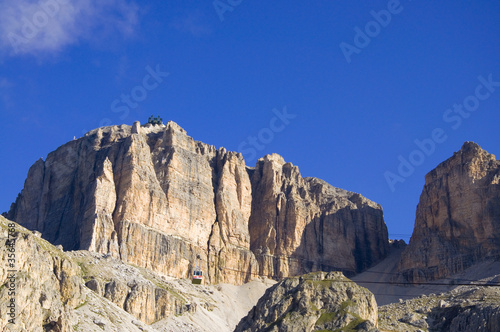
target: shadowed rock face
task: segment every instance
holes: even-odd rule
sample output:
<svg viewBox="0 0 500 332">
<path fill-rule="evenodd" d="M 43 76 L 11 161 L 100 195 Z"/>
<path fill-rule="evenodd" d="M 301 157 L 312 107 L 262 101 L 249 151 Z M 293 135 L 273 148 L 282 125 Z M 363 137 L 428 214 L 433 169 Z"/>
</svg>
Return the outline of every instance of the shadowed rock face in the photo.
<svg viewBox="0 0 500 332">
<path fill-rule="evenodd" d="M 302 178 L 297 167 L 285 162 L 281 156 L 274 154 L 259 160 L 252 178 L 253 200 L 250 222 L 251 247 L 259 262 L 261 274 L 269 277 L 278 276 L 298 275 L 313 271 L 329 271 L 340 268 L 344 273 L 352 275 L 365 269 L 385 257 L 388 251 L 387 229 L 383 220 L 382 207 L 355 193 L 336 188 L 321 180 L 314 178 Z"/>
<path fill-rule="evenodd" d="M 463 332 L 481 332 L 500 331 L 500 305 L 498 300 L 500 293 L 497 287 L 460 286 L 447 293 L 431 294 L 379 307 L 379 328 L 383 331 L 424 331 Z M 481 280 L 487 283 L 491 282 L 495 284 L 498 282 L 498 275 Z"/>
<path fill-rule="evenodd" d="M 381 207 L 359 195 L 335 188 L 318 179 L 302 178 L 297 167 L 285 163 L 280 156 L 273 155 L 259 160 L 256 170 L 246 167 L 242 155 L 195 141 L 175 123 L 170 122 L 165 126 L 113 126 L 93 130 L 80 139 L 69 142 L 48 155 L 45 161 L 39 160 L 31 167 L 23 189 L 7 216 L 30 229 L 40 231 L 44 238 L 69 250 L 84 249 L 111 255 L 124 261 L 178 278 L 190 277 L 198 254 L 208 282 L 243 283 L 258 275 L 285 276 L 321 269 L 341 268 L 352 273 L 360 271 L 383 258 L 388 249 L 387 234 Z M 281 256 L 293 256 L 296 260 L 283 260 Z"/>
<path fill-rule="evenodd" d="M 417 208 L 415 226 L 410 243 L 402 255 L 398 268 L 405 279 L 414 282 L 437 279 L 459 272 L 479 261 L 500 256 L 500 162 L 494 156 L 481 149 L 479 145 L 467 141 L 461 149 L 431 172 L 426 175 L 424 188 Z"/>
</svg>

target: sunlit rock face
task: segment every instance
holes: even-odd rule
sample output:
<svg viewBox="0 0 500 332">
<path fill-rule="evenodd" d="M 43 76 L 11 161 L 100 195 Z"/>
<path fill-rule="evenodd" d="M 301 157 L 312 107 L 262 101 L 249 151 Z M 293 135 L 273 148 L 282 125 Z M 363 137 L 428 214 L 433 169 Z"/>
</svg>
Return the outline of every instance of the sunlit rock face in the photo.
<svg viewBox="0 0 500 332">
<path fill-rule="evenodd" d="M 281 156 L 274 154 L 260 159 L 252 176 L 253 201 L 250 222 L 251 248 L 258 258 L 261 273 L 267 277 L 297 275 L 313 271 L 329 271 L 336 268 L 350 275 L 360 272 L 385 257 L 388 250 L 387 229 L 383 219 L 382 207 L 355 193 L 336 188 L 317 178 L 302 178 L 297 167 L 285 162 Z"/>
<path fill-rule="evenodd" d="M 500 161 L 473 142 L 466 142 L 461 149 L 426 175 L 424 188 L 417 208 L 415 226 L 409 245 L 402 254 L 399 269 L 403 278 L 415 282 L 437 279 L 462 271 L 476 262 L 500 257 Z"/>
<path fill-rule="evenodd" d="M 125 125 L 99 128 L 62 146 L 31 167 L 23 189 L 7 216 L 30 229 L 40 231 L 44 238 L 69 250 L 83 249 L 110 255 L 129 263 L 175 277 L 186 278 L 192 273 L 199 255 L 207 283 L 223 282 L 241 284 L 261 275 L 272 277 L 294 275 L 311 271 L 340 269 L 347 273 L 360 272 L 385 257 L 388 250 L 387 232 L 381 207 L 357 194 L 341 190 L 315 178 L 302 178 L 297 168 L 276 155 L 269 155 L 259 160 L 255 169 L 247 167 L 241 154 L 220 149 L 194 140 L 177 124 L 170 122 L 166 125 Z"/>
</svg>

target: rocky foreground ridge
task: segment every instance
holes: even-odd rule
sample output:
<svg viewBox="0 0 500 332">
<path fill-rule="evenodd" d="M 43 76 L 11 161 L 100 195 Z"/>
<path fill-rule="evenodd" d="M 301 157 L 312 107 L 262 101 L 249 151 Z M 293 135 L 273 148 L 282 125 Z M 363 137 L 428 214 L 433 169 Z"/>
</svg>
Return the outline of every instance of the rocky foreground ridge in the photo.
<svg viewBox="0 0 500 332">
<path fill-rule="evenodd" d="M 273 282 L 257 280 L 243 286 L 236 286 L 224 284 L 216 286 L 192 285 L 190 280 L 176 280 L 158 275 L 149 270 L 126 264 L 109 256 L 85 251 L 66 252 L 39 237 L 39 233 L 30 231 L 0 216 L 0 260 L 6 263 L 14 252 L 12 272 L 5 268 L 0 269 L 0 331 L 19 332 L 71 332 L 75 331 L 90 332 L 115 331 L 176 332 L 227 332 L 232 331 L 238 322 Z M 9 234 L 14 241 L 12 248 L 5 240 Z M 15 303 L 9 308 L 12 298 Z"/>
<path fill-rule="evenodd" d="M 41 238 L 38 232 L 32 232 L 0 216 L 0 260 L 8 263 L 14 251 L 13 266 L 15 277 L 5 268 L 0 269 L 0 331 L 36 332 L 107 331 L 185 332 L 222 332 L 237 331 L 348 331 L 377 331 L 376 324 L 380 331 L 451 331 L 455 332 L 496 331 L 500 329 L 499 282 L 500 275 L 492 275 L 469 286 L 460 286 L 447 293 L 433 294 L 377 308 L 373 294 L 344 277 L 340 272 L 318 272 L 298 277 L 287 278 L 264 292 L 273 282 L 258 279 L 241 286 L 222 284 L 216 286 L 192 285 L 189 279 L 173 279 L 155 273 L 150 270 L 127 264 L 106 254 L 99 254 L 83 250 L 66 252 Z M 12 312 L 8 305 L 15 298 L 14 319 L 10 316 Z M 16 241 L 12 244 L 4 240 L 10 238 Z M 493 287 L 477 286 L 479 283 Z M 12 288 L 16 294 L 11 296 Z"/>
<path fill-rule="evenodd" d="M 243 318 L 236 328 L 234 332 L 256 332 L 260 331 L 275 332 L 283 331 L 296 332 L 325 331 L 357 331 L 376 332 L 378 317 L 377 305 L 373 294 L 366 289 L 359 286 L 345 277 L 341 272 L 326 273 L 322 272 L 317 272 L 297 277 L 285 279 L 269 289 L 247 316 Z"/>
<path fill-rule="evenodd" d="M 85 301 L 84 287 L 79 266 L 60 250 L 51 245 L 20 226 L 7 220 L 0 216 L 0 258 L 2 265 L 0 272 L 0 331 L 51 331 L 56 327 L 61 331 L 69 331 L 69 311 Z"/>
<path fill-rule="evenodd" d="M 414 332 L 429 331 L 452 332 L 489 332 L 500 331 L 500 307 L 499 303 L 500 291 L 497 287 L 461 286 L 449 292 L 437 294 L 424 295 L 417 298 L 379 307 L 379 328 L 383 331 L 403 331 Z M 499 275 L 482 280 L 483 284 L 498 285 Z"/>
<path fill-rule="evenodd" d="M 414 230 L 409 244 L 402 254 L 398 267 L 403 279 L 412 282 L 420 282 L 443 278 L 462 271 L 478 262 L 500 258 L 500 161 L 473 142 L 466 142 L 461 149 L 426 175 L 424 186 L 417 209 Z"/>
<path fill-rule="evenodd" d="M 358 273 L 384 258 L 388 251 L 388 236 L 381 207 L 358 194 L 336 188 L 319 179 L 302 177 L 297 167 L 275 154 L 259 159 L 255 168 L 247 167 L 241 154 L 220 149 L 194 140 L 177 124 L 170 122 L 165 126 L 141 126 L 137 122 L 132 126 L 123 125 L 96 129 L 81 138 L 67 143 L 34 164 L 30 169 L 23 189 L 6 216 L 29 229 L 41 232 L 43 238 L 68 250 L 89 250 L 176 278 L 187 278 L 192 272 L 198 255 L 201 259 L 207 282 L 213 283 L 224 282 L 241 284 L 258 276 L 285 277 L 320 270 L 341 270 L 348 274 Z"/>
</svg>

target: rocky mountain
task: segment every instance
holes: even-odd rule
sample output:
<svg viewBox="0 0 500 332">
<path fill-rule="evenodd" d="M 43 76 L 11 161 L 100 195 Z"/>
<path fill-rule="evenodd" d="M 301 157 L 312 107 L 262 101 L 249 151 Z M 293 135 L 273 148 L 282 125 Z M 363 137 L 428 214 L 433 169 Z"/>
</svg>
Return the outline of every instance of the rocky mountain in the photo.
<svg viewBox="0 0 500 332">
<path fill-rule="evenodd" d="M 67 332 L 74 331 L 97 332 L 125 331 L 164 332 L 215 332 L 244 331 L 319 331 L 323 330 L 360 331 L 377 331 L 376 326 L 382 331 L 497 331 L 500 327 L 499 287 L 484 287 L 477 284 L 498 285 L 500 275 L 496 274 L 479 280 L 472 285 L 456 287 L 449 292 L 424 296 L 379 307 L 378 312 L 373 294 L 344 277 L 340 272 L 325 273 L 319 272 L 297 277 L 286 278 L 277 284 L 268 280 L 256 280 L 240 286 L 226 284 L 212 285 L 192 285 L 189 280 L 169 278 L 146 269 L 127 264 L 108 255 L 81 250 L 66 252 L 42 239 L 37 231 L 32 232 L 0 216 L 0 259 L 14 266 L 0 269 L 0 331 L 41 332 Z M 13 308 L 9 307 L 12 298 L 16 299 Z M 485 268 L 492 271 L 491 264 Z"/>
<path fill-rule="evenodd" d="M 318 179 L 301 177 L 297 167 L 277 155 L 269 155 L 259 160 L 255 168 L 247 167 L 241 154 L 220 149 L 194 140 L 177 124 L 170 122 L 166 125 L 141 125 L 137 122 L 132 126 L 123 125 L 96 129 L 79 139 L 68 142 L 31 167 L 23 189 L 6 216 L 29 229 L 41 232 L 43 238 L 68 250 L 87 250 L 105 255 L 179 279 L 189 277 L 199 255 L 208 282 L 242 284 L 258 276 L 277 277 L 291 276 L 318 270 L 341 270 L 348 274 L 360 272 L 385 257 L 388 251 L 388 237 L 381 207 L 358 194 L 336 188 Z"/>
<path fill-rule="evenodd" d="M 253 192 L 252 209 L 249 222 L 251 249 L 259 261 L 260 273 L 268 277 L 282 277 L 298 275 L 311 271 L 330 271 L 334 266 L 349 275 L 363 271 L 386 256 L 388 252 L 387 230 L 384 221 L 381 207 L 358 194 L 336 188 L 317 178 L 302 178 L 297 167 L 285 162 L 282 157 L 274 154 L 259 160 L 255 169 L 250 172 Z"/>
<path fill-rule="evenodd" d="M 437 294 L 424 295 L 417 298 L 379 307 L 379 329 L 386 331 L 406 331 L 410 332 L 429 331 L 456 332 L 487 332 L 500 331 L 500 306 L 498 300 L 500 292 L 496 287 L 460 286 L 449 292 Z M 499 276 L 495 276 L 482 281 L 487 285 L 498 285 Z"/>
<path fill-rule="evenodd" d="M 378 314 L 376 301 L 372 293 L 349 280 L 340 272 L 325 273 L 320 271 L 299 277 L 287 278 L 269 289 L 247 316 L 243 318 L 236 328 L 234 332 L 258 332 L 262 331 L 273 332 L 283 331 L 296 332 L 325 331 L 368 331 L 373 332 L 377 331 Z"/>
<path fill-rule="evenodd" d="M 418 207 L 414 231 L 409 246 L 394 241 L 388 259 L 389 245 L 381 207 L 358 194 L 336 188 L 319 179 L 302 177 L 297 167 L 275 154 L 259 158 L 256 167 L 248 167 L 240 154 L 195 141 L 180 127 L 171 122 L 164 126 L 119 126 L 100 128 L 62 146 L 31 167 L 23 190 L 7 215 L 28 228 L 0 217 L 0 259 L 8 264 L 0 272 L 0 331 L 136 331 L 165 332 L 294 331 L 498 331 L 500 327 L 499 293 L 497 289 L 500 251 L 500 161 L 474 143 L 468 142 L 450 158 L 428 174 Z M 199 255 L 210 285 L 192 285 L 189 279 Z M 375 293 L 386 305 L 377 308 L 374 294 L 343 276 L 362 272 L 353 279 Z M 442 279 L 434 285 L 407 286 L 406 280 L 416 284 L 434 279 Z M 321 270 L 339 270 L 343 272 L 311 272 Z M 414 299 L 395 301 L 397 297 Z M 278 283 L 266 278 L 280 279 Z"/>
<path fill-rule="evenodd" d="M 464 270 L 476 262 L 500 258 L 500 161 L 473 142 L 466 142 L 459 151 L 426 175 L 424 186 L 417 209 L 414 230 L 409 244 L 402 254 L 398 266 L 398 270 L 406 281 L 419 282 L 442 278 Z"/>
<path fill-rule="evenodd" d="M 18 225 L 0 217 L 0 257 L 2 264 L 0 271 L 0 331 L 69 331 L 70 311 L 85 301 L 84 287 L 79 266 L 60 250 L 54 247 L 47 242 L 37 237 Z"/>
<path fill-rule="evenodd" d="M 11 238 L 11 242 L 1 240 L 0 245 L 0 259 L 4 262 L 11 262 L 13 266 L 8 269 L 0 268 L 0 331 L 19 332 L 71 332 L 75 331 L 90 332 L 114 331 L 177 332 L 227 332 L 232 331 L 239 321 L 274 282 L 267 280 L 256 280 L 241 286 L 222 284 L 215 286 L 192 285 L 190 280 L 167 278 L 145 269 L 132 266 L 106 255 L 83 251 L 66 252 L 39 237 L 39 233 L 30 231 L 15 223 L 0 216 L 0 237 L 4 239 Z"/>
</svg>

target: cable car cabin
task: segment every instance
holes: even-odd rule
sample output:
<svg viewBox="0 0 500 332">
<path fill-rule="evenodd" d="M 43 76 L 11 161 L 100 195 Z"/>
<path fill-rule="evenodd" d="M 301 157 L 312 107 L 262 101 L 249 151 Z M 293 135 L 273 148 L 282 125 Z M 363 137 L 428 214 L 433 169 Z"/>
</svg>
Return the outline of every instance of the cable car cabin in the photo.
<svg viewBox="0 0 500 332">
<path fill-rule="evenodd" d="M 193 275 L 192 280 L 192 284 L 201 284 L 203 279 L 203 273 L 201 267 L 201 259 L 200 255 L 197 255 L 196 261 L 197 260 L 196 264 L 194 267 Z"/>
<path fill-rule="evenodd" d="M 200 270 L 196 270 L 193 272 L 192 283 L 193 284 L 201 284 L 203 279 L 203 272 Z"/>
</svg>

